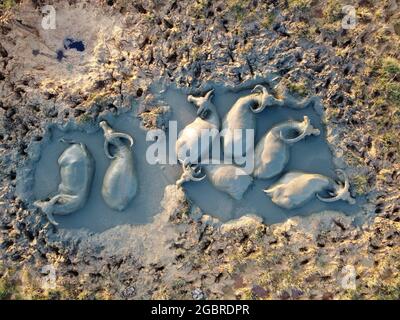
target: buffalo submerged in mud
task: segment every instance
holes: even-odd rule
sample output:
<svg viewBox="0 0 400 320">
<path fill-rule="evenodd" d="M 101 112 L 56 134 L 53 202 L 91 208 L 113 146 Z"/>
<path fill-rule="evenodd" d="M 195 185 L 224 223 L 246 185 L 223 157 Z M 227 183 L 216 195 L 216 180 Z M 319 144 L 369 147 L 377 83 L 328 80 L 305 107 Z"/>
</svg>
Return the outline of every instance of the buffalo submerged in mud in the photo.
<svg viewBox="0 0 400 320">
<path fill-rule="evenodd" d="M 349 192 L 349 182 L 347 176 L 343 170 L 337 170 L 336 172 L 342 175 L 345 183 L 337 182 L 330 178 L 319 174 L 306 173 L 300 172 L 290 172 L 286 174 L 276 182 L 273 186 L 263 191 L 269 196 L 270 196 L 273 202 L 282 207 L 288 209 L 292 209 L 301 206 L 308 201 L 315 195 L 321 201 L 329 203 L 340 200 L 344 200 L 351 204 L 355 204 L 356 202 Z M 318 192 L 328 191 L 330 197 L 326 198 L 321 196 Z"/>
<path fill-rule="evenodd" d="M 313 115 L 312 110 L 305 110 L 312 99 L 305 100 L 297 105 L 293 103 L 289 108 L 303 114 L 303 121 L 291 119 L 276 124 L 272 116 L 283 108 L 287 110 L 286 106 L 280 106 L 283 101 L 272 97 L 264 86 L 256 85 L 249 95 L 240 96 L 235 103 L 227 102 L 230 106 L 225 115 L 219 111 L 225 107 L 217 106 L 211 101 L 216 88 L 208 91 L 204 96 L 186 96 L 186 101 L 197 106 L 196 112 L 190 111 L 194 115 L 183 128 L 179 137 L 175 142 L 175 151 L 183 173 L 173 181 L 178 187 L 182 186 L 190 198 L 192 194 L 192 184 L 184 182 L 195 181 L 203 186 L 193 199 L 195 203 L 202 197 L 208 197 L 207 204 L 216 204 L 223 210 L 237 207 L 241 213 L 255 213 L 264 216 L 263 212 L 270 214 L 296 214 L 298 208 L 312 198 L 312 193 L 320 191 L 326 194 L 329 190 L 334 197 L 325 199 L 318 195 L 318 199 L 326 203 L 330 203 L 342 197 L 338 185 L 324 175 L 315 173 L 313 177 L 319 178 L 320 183 L 311 185 L 307 194 L 287 196 L 294 198 L 287 203 L 281 199 L 280 195 L 293 189 L 292 184 L 285 180 L 285 174 L 278 182 L 286 182 L 277 185 L 268 180 L 282 173 L 286 166 L 292 171 L 302 159 L 293 155 L 289 157 L 289 147 L 298 144 L 308 136 L 312 135 L 316 136 L 320 135 L 320 129 L 311 124 L 310 116 L 316 123 L 319 119 Z M 130 135 L 126 126 L 123 132 L 116 131 L 107 123 L 113 119 L 99 121 L 99 126 L 103 132 L 103 154 L 96 152 L 100 147 L 93 147 L 100 164 L 102 158 L 108 159 L 104 173 L 100 172 L 101 184 L 96 179 L 96 187 L 102 187 L 94 192 L 101 194 L 104 203 L 112 210 L 126 213 L 136 206 L 132 201 L 146 183 L 151 185 L 151 181 L 138 177 L 132 148 L 136 134 Z M 224 142 L 229 128 L 220 129 L 220 117 L 226 119 L 237 108 L 242 109 L 245 105 L 250 116 L 248 130 L 251 126 L 263 135 L 253 136 L 258 142 L 254 152 L 245 148 L 245 166 L 241 166 L 238 161 L 234 163 L 225 162 L 221 159 L 210 157 L 210 147 L 223 145 L 221 157 L 226 155 Z M 259 112 L 260 118 L 264 117 L 260 112 L 268 105 L 277 105 L 277 107 L 267 111 L 271 113 L 268 117 L 269 123 L 261 126 L 252 114 Z M 139 162 L 147 162 L 147 166 L 160 167 L 160 162 L 149 161 L 149 152 L 137 152 Z M 216 135 L 209 135 L 213 139 L 203 140 L 203 131 L 216 131 Z M 265 199 L 265 192 L 271 196 L 271 202 L 277 206 L 272 207 Z M 212 189 L 204 189 L 205 183 L 201 182 L 205 177 Z M 221 194 L 229 195 L 230 200 L 219 198 Z M 126 117 L 126 121 L 131 121 L 135 118 L 133 114 Z M 284 111 L 284 117 L 294 117 L 288 111 Z M 46 208 L 42 205 L 43 211 L 54 221 Z M 346 178 L 345 188 L 349 189 L 349 184 Z M 313 185 L 321 186 L 314 192 Z M 166 142 L 166 139 L 160 139 L 156 143 Z M 48 203 L 56 203 L 57 197 Z M 249 170 L 247 160 L 252 163 Z M 147 137 L 138 139 L 149 141 Z M 224 203 L 231 200 L 235 203 Z M 314 139 L 309 139 L 307 145 Z M 303 208 L 309 210 L 313 207 Z M 277 210 L 281 208 L 288 211 Z M 301 201 L 297 203 L 299 196 Z M 351 205 L 354 201 L 348 201 Z M 241 146 L 243 141 L 239 141 Z"/>
<path fill-rule="evenodd" d="M 131 200 L 135 197 L 138 186 L 137 176 L 135 171 L 132 152 L 133 138 L 126 133 L 116 132 L 108 125 L 106 121 L 101 121 L 100 126 L 104 132 L 104 150 L 105 154 L 111 161 L 109 168 L 108 168 L 104 177 L 102 191 L 103 198 L 109 207 L 115 210 L 122 211 L 127 207 Z M 110 146 L 114 147 L 114 152 L 110 152 Z"/>
<path fill-rule="evenodd" d="M 58 194 L 47 200 L 42 201 L 40 200 L 34 202 L 34 205 L 42 210 L 47 216 L 50 222 L 55 225 L 59 224 L 53 219 L 53 214 L 66 215 L 76 211 L 84 206 L 87 200 L 92 182 L 95 168 L 94 160 L 87 148 L 83 143 L 78 143 L 71 141 L 61 140 L 71 144 L 61 155 L 58 160 L 59 168 L 60 166 L 61 182 L 58 188 Z"/>
<path fill-rule="evenodd" d="M 236 210 L 239 215 L 255 213 L 269 221 L 270 216 L 288 216 L 332 210 L 345 210 L 351 213 L 359 209 L 352 206 L 357 202 L 350 195 L 350 186 L 347 177 L 344 185 L 329 178 L 329 174 L 335 169 L 331 161 L 332 155 L 324 140 L 316 137 L 325 132 L 320 118 L 318 96 L 296 100 L 286 93 L 282 99 L 274 98 L 263 85 L 255 85 L 249 94 L 241 95 L 232 103 L 229 99 L 216 97 L 216 107 L 211 114 L 218 112 L 214 117 L 219 116 L 224 119 L 219 134 L 222 147 L 220 158 L 202 158 L 199 163 L 190 163 L 190 161 L 182 161 L 182 174 L 176 184 L 183 187 L 189 198 L 207 213 L 211 213 L 225 220 L 233 219 Z M 298 195 L 290 193 L 296 182 L 302 182 L 309 177 L 304 175 L 303 180 L 299 178 L 291 184 L 282 183 L 277 187 L 273 182 L 281 176 L 283 180 L 286 172 L 306 172 L 311 169 L 316 173 L 310 173 L 310 180 L 304 193 Z M 250 129 L 257 131 L 253 138 L 258 142 L 254 151 L 243 136 L 243 132 Z M 288 203 L 276 196 L 290 192 Z M 190 117 L 180 116 L 183 110 L 179 109 L 175 114 L 189 123 Z M 246 156 L 245 168 L 236 158 L 241 156 Z M 242 136 L 228 133 L 241 130 Z M 333 201 L 348 200 L 347 204 L 343 201 L 333 206 Z M 310 150 L 315 152 L 312 160 L 308 156 Z M 328 194 L 332 197 L 323 198 L 321 194 Z M 265 193 L 272 196 L 266 201 Z M 247 161 L 254 162 L 253 166 L 248 165 Z M 170 105 L 174 107 L 177 102 L 173 101 Z M 228 163 L 232 156 L 234 163 Z M 240 153 L 232 152 L 232 147 Z M 218 92 L 218 85 L 213 90 Z M 309 136 L 316 136 L 313 138 L 305 139 Z M 205 149 L 209 149 L 208 144 Z M 259 114 L 256 118 L 255 113 Z M 275 118 L 276 113 L 279 117 Z"/>
</svg>

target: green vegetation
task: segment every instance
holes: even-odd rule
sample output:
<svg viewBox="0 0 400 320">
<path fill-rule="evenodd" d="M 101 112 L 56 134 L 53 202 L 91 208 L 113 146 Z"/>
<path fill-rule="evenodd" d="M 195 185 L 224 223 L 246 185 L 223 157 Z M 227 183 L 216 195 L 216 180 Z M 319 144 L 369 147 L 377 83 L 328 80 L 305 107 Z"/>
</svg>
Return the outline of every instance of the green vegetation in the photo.
<svg viewBox="0 0 400 320">
<path fill-rule="evenodd" d="M 381 144 L 382 150 L 385 154 L 391 152 L 397 153 L 400 152 L 400 143 L 398 139 L 398 127 L 400 124 L 400 61 L 392 56 L 388 56 L 378 59 L 372 59 L 368 62 L 369 70 L 368 74 L 373 80 L 367 95 L 370 100 L 372 112 L 376 112 L 375 122 L 376 124 L 374 135 Z"/>
<path fill-rule="evenodd" d="M 262 18 L 261 22 L 261 26 L 265 28 L 270 28 L 272 25 L 274 21 L 276 16 L 275 13 L 271 12 L 269 13 L 268 13 Z"/>
<path fill-rule="evenodd" d="M 154 23 L 156 20 L 156 15 L 152 12 L 147 12 L 145 16 L 145 17 L 150 23 Z"/>
<path fill-rule="evenodd" d="M 84 114 L 78 118 L 78 122 L 82 124 L 84 124 L 92 122 L 93 120 L 88 114 Z"/>
<path fill-rule="evenodd" d="M 252 292 L 251 288 L 245 288 L 241 290 L 240 289 L 241 296 L 241 300 L 255 300 L 255 298 Z"/>
<path fill-rule="evenodd" d="M 308 91 L 305 83 L 304 82 L 300 82 L 296 83 L 291 82 L 287 84 L 287 86 L 288 90 L 296 95 L 300 96 L 301 97 L 305 97 L 308 95 Z"/>
<path fill-rule="evenodd" d="M 244 19 L 245 15 L 246 8 L 244 3 L 241 1 L 235 1 L 235 3 L 233 3 L 230 9 L 231 9 L 235 16 L 239 21 L 242 21 Z"/>
<path fill-rule="evenodd" d="M 352 178 L 352 185 L 357 195 L 362 195 L 368 192 L 369 188 L 368 181 L 368 179 L 366 175 L 358 175 Z"/>
<path fill-rule="evenodd" d="M 4 278 L 0 278 L 0 300 L 4 300 L 10 298 L 12 290 L 11 291 L 11 286 L 9 282 L 5 279 Z"/>
<path fill-rule="evenodd" d="M 288 3 L 289 9 L 298 9 L 303 10 L 308 8 L 311 6 L 312 0 L 288 0 Z"/>
<path fill-rule="evenodd" d="M 381 300 L 400 300 L 400 283 L 396 283 L 393 285 L 380 285 L 380 286 L 376 288 L 377 292 L 377 294 L 376 299 Z"/>
<path fill-rule="evenodd" d="M 333 0 L 328 0 L 324 6 L 323 15 L 323 16 L 325 23 L 334 23 L 340 21 L 341 21 L 342 15 L 342 9 L 343 5 L 342 5 L 341 1 Z"/>
<path fill-rule="evenodd" d="M 239 24 L 250 18 L 255 19 L 255 15 L 254 17 L 255 11 L 251 6 L 251 0 L 229 0 L 226 2 L 226 6 L 224 11 L 231 13 L 236 21 L 240 23 Z"/>
<path fill-rule="evenodd" d="M 393 78 L 400 77 L 400 63 L 397 59 L 390 57 L 386 57 L 383 61 L 382 63 L 381 74 L 386 77 L 390 78 L 393 77 Z"/>
<path fill-rule="evenodd" d="M 382 95 L 386 98 L 389 103 L 393 104 L 396 108 L 400 108 L 400 61 L 392 57 L 387 57 L 382 60 L 381 66 L 378 71 L 379 78 L 374 88 L 378 92 L 380 91 Z"/>
<path fill-rule="evenodd" d="M 208 6 L 209 5 L 209 1 L 207 0 L 196 0 L 193 5 L 192 10 L 194 17 L 199 18 L 200 20 L 200 18 L 204 19 L 205 17 L 205 10 Z"/>
<path fill-rule="evenodd" d="M 389 101 L 394 103 L 397 107 L 400 107 L 400 83 L 388 83 L 386 89 L 386 94 Z"/>
<path fill-rule="evenodd" d="M 16 5 L 16 1 L 14 0 L 2 0 L 0 3 L 0 9 L 7 10 L 12 8 Z"/>
<path fill-rule="evenodd" d="M 363 298 L 362 293 L 357 290 L 353 290 L 349 289 L 345 291 L 345 292 L 341 298 L 341 299 L 346 300 L 362 300 Z"/>
<path fill-rule="evenodd" d="M 184 279 L 180 278 L 179 278 L 175 280 L 174 280 L 172 284 L 172 289 L 177 290 L 182 288 L 186 285 L 186 281 Z"/>
<path fill-rule="evenodd" d="M 0 261 L 0 300 L 3 300 L 10 299 L 14 290 L 13 289 L 14 285 L 12 283 L 10 273 L 11 271 L 6 269 L 6 268 Z"/>
</svg>

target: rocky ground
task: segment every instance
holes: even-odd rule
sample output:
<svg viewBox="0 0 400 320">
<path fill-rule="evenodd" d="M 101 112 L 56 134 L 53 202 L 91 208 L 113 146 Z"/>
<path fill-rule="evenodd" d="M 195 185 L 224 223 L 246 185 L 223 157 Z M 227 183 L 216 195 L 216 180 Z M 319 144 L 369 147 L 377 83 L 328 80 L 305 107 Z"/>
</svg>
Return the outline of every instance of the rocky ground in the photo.
<svg viewBox="0 0 400 320">
<path fill-rule="evenodd" d="M 393 0 L 372 1 L 306 0 L 266 1 L 248 0 L 208 1 L 125 1 L 121 0 L 95 1 L 7 1 L 1 3 L 0 32 L 0 120 L 0 298 L 111 299 L 201 299 L 224 298 L 253 299 L 400 299 L 400 293 L 400 199 L 399 131 L 400 122 L 400 2 Z M 142 226 L 122 226 L 100 234 L 70 234 L 58 231 L 36 210 L 15 195 L 19 171 L 29 158 L 31 144 L 43 140 L 46 122 L 63 123 L 72 119 L 80 123 L 95 122 L 101 113 L 118 113 L 131 107 L 139 108 L 145 127 L 160 126 L 158 115 L 164 111 L 150 89 L 155 80 L 192 89 L 194 93 L 208 80 L 235 85 L 272 71 L 280 76 L 276 95 L 280 95 L 282 87 L 299 96 L 318 95 L 324 104 L 328 138 L 337 161 L 346 163 L 351 180 L 353 194 L 367 194 L 373 217 L 362 225 L 353 224 L 352 218 L 337 213 L 326 212 L 273 225 L 265 225 L 256 217 L 248 217 L 222 224 L 190 205 L 181 190 L 168 186 L 163 201 L 164 210 L 149 224 Z M 43 30 L 41 7 L 47 3 L 56 7 L 56 30 Z M 354 29 L 342 29 L 342 6 L 351 4 L 356 8 L 357 20 Z M 72 34 L 85 40 L 85 51 L 70 50 L 62 51 L 63 39 Z M 53 288 L 43 287 L 43 279 L 49 276 L 42 266 L 55 267 L 57 285 Z M 342 285 L 350 267 L 356 272 L 356 287 Z M 154 233 L 163 235 L 155 240 Z"/>
</svg>

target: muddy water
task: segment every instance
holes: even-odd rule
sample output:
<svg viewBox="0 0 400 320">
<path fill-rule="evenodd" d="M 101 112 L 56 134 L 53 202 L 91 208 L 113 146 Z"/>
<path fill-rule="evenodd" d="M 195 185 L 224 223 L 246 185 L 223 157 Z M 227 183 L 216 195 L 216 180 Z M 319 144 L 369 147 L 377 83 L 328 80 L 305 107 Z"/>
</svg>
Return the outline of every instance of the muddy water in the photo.
<svg viewBox="0 0 400 320">
<path fill-rule="evenodd" d="M 106 121 L 117 131 L 125 132 L 133 136 L 135 141 L 133 152 L 139 183 L 137 195 L 123 212 L 114 211 L 106 205 L 101 195 L 103 177 L 110 163 L 103 150 L 104 137 L 101 130 L 90 134 L 76 130 L 64 132 L 54 126 L 50 130 L 50 141 L 42 148 L 41 157 L 36 166 L 33 191 L 35 199 L 44 199 L 55 194 L 60 180 L 59 169 L 57 161 L 62 152 L 68 147 L 58 139 L 65 138 L 85 143 L 95 159 L 96 170 L 89 198 L 85 206 L 76 212 L 63 216 L 55 215 L 55 220 L 60 223 L 60 228 L 84 228 L 98 233 L 115 226 L 125 224 L 142 224 L 150 222 L 153 216 L 160 212 L 162 199 L 165 187 L 170 184 L 174 184 L 180 175 L 180 166 L 167 164 L 159 165 L 151 165 L 146 160 L 146 151 L 151 142 L 146 142 L 146 132 L 140 128 L 139 120 L 132 112 L 114 118 L 110 115 Z M 215 189 L 207 179 L 200 182 L 189 182 L 183 185 L 189 199 L 206 213 L 225 221 L 247 214 L 256 214 L 262 217 L 266 223 L 275 223 L 284 221 L 289 217 L 297 215 L 307 215 L 327 210 L 334 210 L 350 214 L 360 211 L 357 205 L 352 206 L 342 201 L 331 203 L 320 202 L 316 198 L 300 208 L 292 210 L 285 210 L 275 205 L 263 191 L 280 177 L 267 180 L 255 180 L 241 201 L 234 200 L 226 194 Z M 285 171 L 294 170 L 317 173 L 335 178 L 332 156 L 325 139 L 325 130 L 319 114 L 311 107 L 301 110 L 295 110 L 282 107 L 275 107 L 264 111 L 256 116 L 256 142 L 275 125 L 290 119 L 301 121 L 305 114 L 309 117 L 313 126 L 321 130 L 321 136 L 311 136 L 293 145 L 290 151 L 290 159 Z M 196 118 L 196 108 L 187 101 L 187 95 L 184 91 L 174 88 L 169 88 L 160 95 L 171 108 L 171 120 L 177 120 L 178 131 Z M 249 91 L 233 92 L 222 86 L 214 86 L 215 92 L 213 102 L 217 107 L 221 119 L 239 97 L 249 93 Z"/>
<path fill-rule="evenodd" d="M 236 201 L 226 194 L 215 189 L 207 179 L 200 182 L 188 182 L 184 184 L 184 188 L 190 200 L 201 208 L 203 212 L 219 218 L 224 221 L 247 214 L 256 214 L 262 217 L 266 223 L 275 223 L 284 221 L 289 217 L 298 215 L 303 216 L 327 210 L 333 210 L 351 214 L 358 212 L 360 208 L 356 205 L 350 205 L 343 201 L 338 201 L 334 203 L 324 203 L 315 198 L 302 207 L 291 210 L 287 210 L 275 205 L 262 191 L 276 181 L 280 176 L 272 179 L 264 180 L 255 180 L 253 184 L 248 190 L 241 201 Z M 275 107 L 265 110 L 256 116 L 256 136 L 255 145 L 261 137 L 275 125 L 288 120 L 302 121 L 305 114 L 309 117 L 312 124 L 322 132 L 320 136 L 311 136 L 293 145 L 290 150 L 290 159 L 285 171 L 301 171 L 322 174 L 336 179 L 330 150 L 326 142 L 326 132 L 318 112 L 312 107 L 300 110 L 295 110 L 283 107 Z M 169 88 L 164 95 L 165 102 L 172 108 L 171 120 L 178 120 L 178 128 L 181 129 L 193 120 L 196 114 L 196 107 L 187 102 L 187 95 L 181 90 L 174 88 Z M 213 101 L 219 113 L 221 120 L 238 98 L 249 93 L 249 90 L 234 92 L 223 86 L 212 86 L 216 89 Z"/>
<path fill-rule="evenodd" d="M 107 120 L 112 127 L 117 131 L 125 132 L 134 137 L 135 142 L 133 148 L 134 159 L 139 183 L 138 192 L 128 207 L 122 212 L 114 211 L 106 205 L 101 195 L 102 181 L 110 162 L 105 156 L 103 147 L 104 139 L 100 130 L 92 134 L 77 131 L 63 132 L 55 128 L 51 132 L 50 143 L 43 148 L 40 159 L 35 170 L 34 195 L 35 199 L 44 199 L 53 194 L 57 189 L 60 179 L 59 169 L 57 161 L 62 152 L 66 149 L 67 145 L 58 141 L 61 137 L 85 143 L 95 159 L 96 170 L 89 198 L 86 204 L 82 209 L 65 216 L 55 215 L 56 220 L 61 228 L 85 228 L 97 232 L 122 224 L 141 224 L 150 222 L 152 217 L 161 211 L 160 202 L 163 196 L 165 187 L 170 184 L 174 184 L 179 175 L 177 168 L 163 165 L 158 166 L 148 164 L 145 158 L 146 149 L 151 142 L 146 142 L 146 132 L 139 127 L 139 120 L 131 114 L 124 114 L 115 119 Z"/>
</svg>

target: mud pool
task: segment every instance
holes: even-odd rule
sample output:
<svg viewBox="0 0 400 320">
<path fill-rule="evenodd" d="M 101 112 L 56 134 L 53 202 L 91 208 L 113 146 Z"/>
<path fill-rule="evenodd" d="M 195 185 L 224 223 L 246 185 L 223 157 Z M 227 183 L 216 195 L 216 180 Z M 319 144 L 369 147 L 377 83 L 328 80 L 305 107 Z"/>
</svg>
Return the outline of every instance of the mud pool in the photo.
<svg viewBox="0 0 400 320">
<path fill-rule="evenodd" d="M 332 155 L 326 141 L 326 131 L 321 119 L 319 105 L 315 107 L 310 106 L 304 109 L 298 110 L 282 107 L 267 108 L 261 113 L 256 115 L 256 129 L 255 146 L 261 137 L 274 126 L 289 119 L 302 121 L 304 114 L 308 116 L 313 126 L 321 130 L 320 136 L 310 136 L 292 146 L 290 150 L 290 159 L 283 173 L 274 178 L 265 180 L 254 180 L 241 201 L 236 201 L 223 192 L 216 190 L 207 179 L 199 182 L 186 182 L 183 186 L 188 197 L 192 202 L 201 208 L 203 212 L 218 218 L 223 221 L 238 218 L 247 214 L 255 214 L 262 217 L 265 223 L 269 224 L 281 222 L 292 216 L 303 216 L 328 210 L 339 211 L 350 215 L 360 211 L 359 205 L 363 200 L 357 199 L 357 205 L 351 205 L 341 200 L 333 203 L 324 203 L 315 198 L 301 207 L 291 210 L 287 210 L 275 205 L 263 190 L 280 178 L 285 171 L 301 171 L 322 174 L 333 178 L 337 178 L 332 160 Z M 196 107 L 187 102 L 187 93 L 175 88 L 168 88 L 164 94 L 164 100 L 171 108 L 171 120 L 178 121 L 178 131 L 182 129 L 196 117 Z M 250 89 L 237 92 L 220 85 L 211 85 L 215 89 L 213 101 L 217 108 L 221 120 L 238 98 L 249 93 Z"/>
<path fill-rule="evenodd" d="M 146 142 L 146 132 L 140 128 L 139 120 L 131 113 L 127 113 L 114 119 L 110 117 L 106 119 L 115 130 L 130 134 L 134 139 L 133 151 L 136 170 L 138 175 L 139 184 L 138 191 L 135 197 L 123 212 L 114 211 L 107 206 L 101 195 L 101 189 L 105 173 L 109 165 L 109 159 L 105 156 L 103 147 L 104 141 L 103 133 L 100 129 L 94 133 L 89 134 L 85 132 L 74 130 L 64 132 L 56 127 L 51 128 L 51 137 L 49 143 L 43 147 L 40 159 L 35 170 L 33 194 L 35 199 L 44 199 L 55 194 L 60 180 L 60 175 L 57 160 L 68 145 L 59 141 L 60 138 L 69 139 L 84 143 L 92 154 L 95 161 L 95 173 L 88 201 L 82 209 L 68 215 L 54 215 L 55 219 L 59 224 L 59 228 L 83 228 L 96 232 L 100 232 L 115 226 L 125 224 L 142 224 L 150 222 L 152 217 L 161 211 L 160 201 L 163 197 L 165 187 L 170 184 L 174 184 L 179 175 L 178 167 L 174 167 L 162 165 L 158 166 L 151 165 L 146 162 L 145 155 L 147 147 L 151 142 Z"/>
<path fill-rule="evenodd" d="M 83 208 L 69 215 L 54 215 L 60 228 L 73 229 L 83 228 L 96 232 L 101 232 L 112 227 L 125 224 L 143 224 L 151 222 L 153 216 L 161 211 L 161 203 L 166 185 L 174 184 L 181 174 L 180 165 L 150 165 L 145 158 L 147 148 L 153 142 L 146 142 L 146 131 L 140 128 L 140 120 L 130 112 L 116 117 L 109 115 L 106 119 L 115 130 L 130 134 L 135 141 L 133 150 L 135 165 L 138 176 L 139 186 L 137 195 L 123 212 L 114 211 L 106 205 L 101 195 L 102 180 L 109 165 L 109 159 L 105 156 L 103 147 L 104 139 L 101 129 L 91 133 L 78 130 L 62 130 L 55 125 L 49 128 L 50 140 L 42 146 L 41 155 L 34 172 L 33 199 L 45 199 L 55 194 L 60 182 L 60 175 L 57 160 L 67 146 L 58 140 L 65 138 L 85 143 L 95 160 L 95 174 L 88 201 Z M 267 224 L 282 222 L 292 216 L 303 216 L 327 210 L 339 211 L 349 215 L 360 212 L 360 206 L 350 205 L 343 201 L 332 203 L 324 203 L 315 198 L 302 207 L 290 211 L 276 206 L 263 191 L 278 179 L 283 173 L 272 179 L 264 180 L 255 180 L 240 201 L 234 200 L 224 193 L 215 189 L 207 179 L 200 182 L 187 182 L 183 186 L 189 200 L 205 213 L 225 221 L 249 214 L 255 214 L 262 217 Z M 325 138 L 325 131 L 318 109 L 311 106 L 304 109 L 296 110 L 283 107 L 268 108 L 256 116 L 256 142 L 275 125 L 290 119 L 301 121 L 306 114 L 314 126 L 322 131 L 320 136 L 311 136 L 293 145 L 290 150 L 290 160 L 284 172 L 292 170 L 317 173 L 336 178 L 331 153 Z M 178 121 L 178 132 L 196 117 L 196 107 L 187 102 L 187 92 L 171 87 L 164 91 L 157 92 L 163 101 L 171 107 L 169 119 Z M 250 92 L 250 90 L 235 92 L 225 86 L 213 85 L 215 92 L 213 102 L 217 107 L 221 120 L 238 98 Z M 358 199 L 358 204 L 363 200 Z"/>
</svg>

